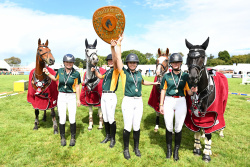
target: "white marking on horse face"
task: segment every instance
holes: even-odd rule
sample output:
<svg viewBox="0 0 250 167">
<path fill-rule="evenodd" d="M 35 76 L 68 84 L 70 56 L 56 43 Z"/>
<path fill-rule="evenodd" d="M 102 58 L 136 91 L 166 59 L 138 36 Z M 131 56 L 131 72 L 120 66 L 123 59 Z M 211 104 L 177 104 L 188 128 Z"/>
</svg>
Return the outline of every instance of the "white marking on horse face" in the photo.
<svg viewBox="0 0 250 167">
<path fill-rule="evenodd" d="M 91 62 L 91 64 L 97 64 L 98 60 L 99 62 L 97 55 L 97 49 L 86 49 L 86 57 L 87 61 Z"/>
<path fill-rule="evenodd" d="M 157 59 L 159 62 L 159 64 L 161 64 L 168 58 L 164 57 L 160 57 Z M 161 65 L 158 65 L 156 71 L 157 76 L 160 75 L 161 71 Z"/>
<path fill-rule="evenodd" d="M 166 57 L 159 57 L 158 59 L 160 64 L 161 63 L 166 60 Z"/>
</svg>

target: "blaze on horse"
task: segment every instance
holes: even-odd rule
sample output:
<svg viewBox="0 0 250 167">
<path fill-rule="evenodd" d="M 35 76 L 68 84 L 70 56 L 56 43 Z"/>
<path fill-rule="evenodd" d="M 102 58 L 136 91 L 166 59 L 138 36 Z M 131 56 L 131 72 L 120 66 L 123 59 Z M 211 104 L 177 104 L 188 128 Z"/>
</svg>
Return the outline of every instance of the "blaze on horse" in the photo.
<svg viewBox="0 0 250 167">
<path fill-rule="evenodd" d="M 97 45 L 97 41 L 96 39 L 93 45 L 89 44 L 88 43 L 87 39 L 86 38 L 85 43 L 86 48 L 85 50 L 87 62 L 86 63 L 86 68 L 87 70 L 84 75 L 83 80 L 82 89 L 80 97 L 81 104 L 89 107 L 89 125 L 88 130 L 92 130 L 93 126 L 93 111 L 92 106 L 98 107 L 99 125 L 98 129 L 102 129 L 103 127 L 103 120 L 101 108 L 101 104 L 102 88 L 102 83 L 103 81 L 98 78 L 95 74 L 95 73 L 91 71 L 91 67 L 96 67 L 97 64 L 99 60 L 98 59 L 96 45 Z M 104 74 L 106 70 L 102 69 L 104 68 L 100 68 L 96 70 L 98 70 L 100 74 Z"/>
<path fill-rule="evenodd" d="M 159 56 L 156 61 L 156 75 L 154 81 L 155 82 L 159 82 L 161 83 L 163 77 L 168 70 L 168 62 L 169 50 L 167 47 L 166 52 L 167 53 L 161 53 L 160 47 L 158 50 L 158 54 Z M 159 128 L 159 118 L 160 114 L 159 111 L 160 95 L 161 91 L 160 89 L 160 85 L 154 85 L 153 87 L 148 101 L 148 105 L 152 107 L 156 112 L 156 124 L 154 130 L 156 132 L 157 132 Z"/>
<path fill-rule="evenodd" d="M 58 129 L 54 107 L 56 107 L 57 103 L 58 92 L 57 89 L 57 83 L 53 81 L 43 72 L 43 68 L 47 68 L 49 72 L 53 75 L 55 75 L 55 71 L 52 69 L 46 66 L 46 64 L 51 65 L 53 65 L 55 61 L 50 49 L 48 47 L 48 39 L 45 44 L 43 42 L 41 45 L 41 41 L 39 38 L 38 42 L 38 46 L 36 56 L 36 67 L 30 72 L 29 79 L 29 84 L 27 97 L 27 101 L 32 104 L 32 105 L 35 110 L 35 123 L 34 130 L 38 130 L 39 121 L 38 116 L 39 118 L 39 110 L 44 110 L 43 122 L 44 121 L 46 121 L 46 111 L 47 109 L 51 109 L 51 115 L 53 123 L 54 133 L 54 134 L 58 134 Z"/>
<path fill-rule="evenodd" d="M 225 128 L 224 114 L 227 102 L 228 94 L 228 85 L 227 78 L 221 73 L 218 72 L 214 73 L 206 70 L 206 58 L 205 51 L 207 47 L 209 42 L 209 37 L 207 40 L 201 45 L 193 45 L 186 40 L 185 41 L 186 45 L 189 50 L 187 60 L 187 64 L 189 71 L 189 83 L 193 86 L 198 86 L 198 90 L 197 94 L 194 94 L 191 98 L 187 96 L 187 115 L 185 121 L 186 127 L 195 132 L 195 138 L 194 151 L 193 151 L 195 155 L 201 155 L 201 151 L 200 136 L 201 138 L 200 130 L 204 128 L 205 136 L 205 147 L 203 153 L 203 160 L 207 162 L 211 161 L 210 155 L 212 155 L 211 146 L 212 141 L 211 138 L 212 137 L 211 133 Z"/>
</svg>

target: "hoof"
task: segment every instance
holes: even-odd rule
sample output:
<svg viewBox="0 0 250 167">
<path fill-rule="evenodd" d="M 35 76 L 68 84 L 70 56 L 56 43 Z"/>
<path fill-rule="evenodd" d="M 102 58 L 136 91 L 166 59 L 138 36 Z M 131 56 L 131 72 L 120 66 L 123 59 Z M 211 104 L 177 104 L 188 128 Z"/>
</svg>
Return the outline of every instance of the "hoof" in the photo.
<svg viewBox="0 0 250 167">
<path fill-rule="evenodd" d="M 200 156 L 201 154 L 201 149 L 196 149 L 196 147 L 193 151 L 194 155 L 196 156 Z"/>
<path fill-rule="evenodd" d="M 207 163 L 211 161 L 210 155 L 207 155 L 205 154 L 202 159 L 203 161 L 207 162 Z"/>
<path fill-rule="evenodd" d="M 94 128 L 88 128 L 88 131 L 90 131 Z"/>
<path fill-rule="evenodd" d="M 103 127 L 98 127 L 98 131 L 99 130 L 103 129 Z"/>
<path fill-rule="evenodd" d="M 34 127 L 33 130 L 38 130 L 38 127 Z"/>
<path fill-rule="evenodd" d="M 58 133 L 57 129 L 55 132 L 54 130 L 54 134 L 58 134 Z"/>
</svg>

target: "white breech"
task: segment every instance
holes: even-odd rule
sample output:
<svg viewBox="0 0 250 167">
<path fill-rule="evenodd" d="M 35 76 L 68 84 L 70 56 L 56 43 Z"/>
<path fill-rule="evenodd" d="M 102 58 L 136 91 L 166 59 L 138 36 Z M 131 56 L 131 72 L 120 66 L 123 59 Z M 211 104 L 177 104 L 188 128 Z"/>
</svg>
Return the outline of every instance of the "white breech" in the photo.
<svg viewBox="0 0 250 167">
<path fill-rule="evenodd" d="M 115 93 L 104 93 L 102 94 L 101 103 L 101 107 L 103 115 L 103 118 L 104 122 L 109 122 L 109 124 L 111 124 L 115 121 L 114 116 L 115 116 L 115 112 L 117 101 L 117 97 Z"/>
<path fill-rule="evenodd" d="M 59 91 L 57 104 L 59 116 L 59 123 L 61 124 L 65 124 L 66 122 L 66 109 L 68 109 L 69 120 L 70 124 L 74 124 L 75 123 L 76 109 L 76 94 L 74 93 L 64 93 L 60 92 Z"/>
<path fill-rule="evenodd" d="M 122 109 L 124 124 L 124 129 L 126 129 L 129 133 L 131 130 L 133 125 L 133 130 L 136 131 L 137 131 L 140 129 L 140 125 L 143 112 L 143 104 L 142 97 L 132 97 L 124 96 L 122 103 Z"/>
<path fill-rule="evenodd" d="M 166 127 L 169 132 L 173 132 L 173 119 L 175 116 L 175 132 L 178 133 L 181 131 L 183 126 L 187 111 L 186 101 L 185 97 L 176 98 L 169 96 L 165 96 L 164 105 L 164 118 Z"/>
</svg>

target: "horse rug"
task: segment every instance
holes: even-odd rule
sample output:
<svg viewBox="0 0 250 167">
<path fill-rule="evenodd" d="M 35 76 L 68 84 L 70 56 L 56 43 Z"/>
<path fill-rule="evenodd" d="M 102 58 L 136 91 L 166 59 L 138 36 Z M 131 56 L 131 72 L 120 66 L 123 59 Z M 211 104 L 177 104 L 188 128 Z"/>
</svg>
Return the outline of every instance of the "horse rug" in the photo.
<svg viewBox="0 0 250 167">
<path fill-rule="evenodd" d="M 51 109 L 57 106 L 58 90 L 58 83 L 54 81 L 51 81 L 51 82 L 45 89 L 42 93 L 37 95 L 35 94 L 36 92 L 35 88 L 32 85 L 33 74 L 35 70 L 34 68 L 30 73 L 29 76 L 29 83 L 27 97 L 27 101 L 32 104 L 33 108 L 35 109 L 44 110 Z M 57 74 L 56 73 L 54 70 L 48 67 L 47 66 L 48 71 L 53 75 Z"/>
<path fill-rule="evenodd" d="M 185 122 L 184 121 L 186 127 L 195 132 L 199 131 L 201 127 L 206 132 L 204 133 L 209 134 L 213 132 L 224 128 L 225 126 L 224 114 L 227 102 L 228 96 L 228 83 L 227 79 L 222 73 L 216 72 L 214 77 L 213 75 L 213 77 L 215 88 L 215 98 L 212 104 L 207 108 L 207 112 L 205 116 L 203 117 L 196 117 L 195 115 L 190 108 L 192 106 L 192 102 L 190 97 L 187 93 L 186 99 L 187 103 L 187 113 L 186 117 Z"/>
<path fill-rule="evenodd" d="M 148 101 L 148 105 L 154 109 L 155 111 L 159 113 L 159 109 L 160 97 L 160 90 L 159 92 L 156 85 L 154 85 L 151 91 L 151 93 Z M 154 82 L 158 81 L 157 80 L 157 76 L 155 76 Z"/>
<path fill-rule="evenodd" d="M 93 90 L 89 90 L 85 84 L 83 82 L 82 84 L 82 88 L 80 96 L 80 100 L 82 105 L 87 106 L 91 106 L 89 105 L 93 106 L 92 105 L 96 107 L 100 107 L 101 105 L 102 88 L 102 86 L 103 80 L 101 79 L 99 83 L 97 85 Z M 99 71 L 102 76 L 106 71 L 105 69 L 101 68 L 99 68 Z M 85 72 L 83 77 L 83 81 L 85 80 L 86 72 Z"/>
</svg>

